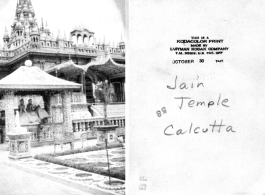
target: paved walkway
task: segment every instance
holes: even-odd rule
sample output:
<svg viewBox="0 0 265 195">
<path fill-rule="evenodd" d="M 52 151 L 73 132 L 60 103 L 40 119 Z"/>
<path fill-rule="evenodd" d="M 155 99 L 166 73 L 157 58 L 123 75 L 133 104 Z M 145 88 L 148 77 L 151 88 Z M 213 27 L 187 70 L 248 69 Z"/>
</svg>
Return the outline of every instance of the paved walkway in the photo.
<svg viewBox="0 0 265 195">
<path fill-rule="evenodd" d="M 20 170 L 16 168 L 11 167 L 2 162 L 0 162 L 1 177 L 0 178 L 0 194 L 3 195 L 49 195 L 47 194 L 56 195 L 91 195 L 90 193 L 79 190 L 66 185 L 64 185 L 58 182 L 50 180 L 46 178 Z"/>
<path fill-rule="evenodd" d="M 49 194 L 56 195 L 92 195 L 91 193 L 66 185 L 60 183 L 38 175 L 30 173 L 26 171 L 10 166 L 8 156 L 9 151 L 0 150 L 0 168 L 1 172 L 0 181 L 0 194 L 3 195 L 45 195 Z M 40 153 L 51 153 L 55 150 L 53 144 L 48 146 L 44 146 L 32 148 L 32 154 L 34 155 Z M 95 145 L 96 140 L 90 140 L 92 141 L 87 141 L 85 146 L 90 145 Z M 81 142 L 75 142 L 75 148 L 81 148 Z M 59 146 L 57 152 L 62 151 Z M 65 150 L 70 149 L 70 146 L 68 149 L 65 145 Z M 1 150 L 5 147 L 0 146 Z"/>
</svg>

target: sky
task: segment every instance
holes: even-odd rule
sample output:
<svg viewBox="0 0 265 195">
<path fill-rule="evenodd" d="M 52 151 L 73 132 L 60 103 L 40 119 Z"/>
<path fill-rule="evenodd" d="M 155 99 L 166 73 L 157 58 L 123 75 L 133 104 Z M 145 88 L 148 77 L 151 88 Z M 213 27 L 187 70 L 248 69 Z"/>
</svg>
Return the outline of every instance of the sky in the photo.
<svg viewBox="0 0 265 195">
<path fill-rule="evenodd" d="M 41 23 L 41 18 L 43 18 L 44 23 L 48 22 L 48 25 L 51 31 L 56 37 L 59 29 L 61 33 L 66 33 L 68 38 L 71 30 L 75 27 L 80 25 L 87 26 L 95 33 L 96 40 L 101 40 L 105 39 L 108 44 L 109 40 L 111 44 L 114 42 L 116 43 L 120 41 L 122 36 L 124 41 L 125 29 L 125 0 L 74 0 L 76 1 L 68 0 L 31 0 L 37 19 L 39 26 Z M 3 46 L 3 36 L 6 25 L 9 34 L 10 33 L 12 24 L 15 16 L 16 6 L 17 0 L 0 0 L 0 45 Z"/>
</svg>

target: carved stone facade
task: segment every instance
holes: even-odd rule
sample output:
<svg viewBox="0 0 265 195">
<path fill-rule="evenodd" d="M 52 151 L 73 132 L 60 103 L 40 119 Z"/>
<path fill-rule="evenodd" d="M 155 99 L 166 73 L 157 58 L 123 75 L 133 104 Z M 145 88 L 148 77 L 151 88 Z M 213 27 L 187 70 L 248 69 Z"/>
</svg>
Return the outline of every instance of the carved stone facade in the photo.
<svg viewBox="0 0 265 195">
<path fill-rule="evenodd" d="M 9 151 L 9 158 L 14 159 L 20 159 L 24 158 L 31 157 L 30 151 L 31 149 L 30 143 L 30 139 L 31 133 L 27 132 L 25 133 L 8 133 L 9 141 L 10 139 L 9 146 L 10 150 Z"/>
<path fill-rule="evenodd" d="M 69 91 L 63 91 L 62 94 L 62 102 L 63 116 L 63 120 L 64 126 L 63 124 L 64 128 L 63 131 L 70 132 L 74 131 L 72 129 L 72 119 L 71 115 L 72 117 L 71 106 L 71 92 Z"/>
<path fill-rule="evenodd" d="M 6 133 L 8 133 L 15 127 L 15 123 L 14 106 L 14 92 L 12 91 L 7 91 L 7 93 L 6 91 L 4 95 L 5 105 L 5 125 Z"/>
<path fill-rule="evenodd" d="M 45 26 L 42 20 L 41 26 L 37 23 L 37 19 L 32 4 L 30 0 L 19 0 L 16 8 L 14 21 L 11 26 L 11 33 L 7 33 L 9 29 L 5 28 L 3 39 L 4 43 L 4 47 L 0 47 L 0 79 L 16 70 L 19 66 L 23 66 L 25 61 L 29 59 L 32 61 L 34 66 L 37 66 L 44 70 L 51 68 L 51 67 L 65 62 L 71 57 L 71 58 L 75 64 L 82 65 L 88 64 L 91 60 L 99 56 L 103 56 L 107 53 L 109 53 L 120 63 L 125 64 L 125 59 L 124 55 L 125 51 L 125 44 L 123 40 L 112 44 L 109 43 L 98 41 L 94 38 L 95 33 L 90 29 L 83 26 L 75 27 L 68 35 L 58 32 L 57 36 L 52 34 L 47 22 Z M 8 68 L 8 72 L 3 73 L 3 68 Z"/>
</svg>

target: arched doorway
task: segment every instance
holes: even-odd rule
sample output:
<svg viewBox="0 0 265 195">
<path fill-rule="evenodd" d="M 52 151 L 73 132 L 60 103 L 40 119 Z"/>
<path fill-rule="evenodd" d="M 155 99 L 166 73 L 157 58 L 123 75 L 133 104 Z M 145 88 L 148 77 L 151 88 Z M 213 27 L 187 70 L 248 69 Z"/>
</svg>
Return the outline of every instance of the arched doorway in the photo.
<svg viewBox="0 0 265 195">
<path fill-rule="evenodd" d="M 82 45 L 83 43 L 82 37 L 79 33 L 77 36 L 77 43 L 78 45 Z"/>
<path fill-rule="evenodd" d="M 76 45 L 77 43 L 77 39 L 76 35 L 73 35 L 72 38 L 73 44 Z"/>
<path fill-rule="evenodd" d="M 92 79 L 91 81 L 90 77 L 86 76 L 85 79 L 85 83 L 86 95 L 87 103 L 94 103 L 93 90 Z"/>
<path fill-rule="evenodd" d="M 89 46 L 89 40 L 87 36 L 88 35 L 84 35 L 83 43 L 88 46 Z"/>
</svg>

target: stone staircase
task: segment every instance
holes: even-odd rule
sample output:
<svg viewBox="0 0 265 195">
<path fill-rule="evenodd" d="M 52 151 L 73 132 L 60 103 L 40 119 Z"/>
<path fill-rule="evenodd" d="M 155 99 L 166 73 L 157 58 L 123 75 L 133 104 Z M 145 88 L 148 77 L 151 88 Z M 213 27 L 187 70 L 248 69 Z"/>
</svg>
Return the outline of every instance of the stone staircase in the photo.
<svg viewBox="0 0 265 195">
<path fill-rule="evenodd" d="M 125 104 L 109 104 L 111 105 L 107 105 L 107 115 L 110 116 L 125 116 Z M 91 108 L 94 112 L 94 116 L 98 114 L 99 115 L 104 116 L 104 106 L 103 104 L 100 104 L 96 105 L 92 105 Z"/>
</svg>

